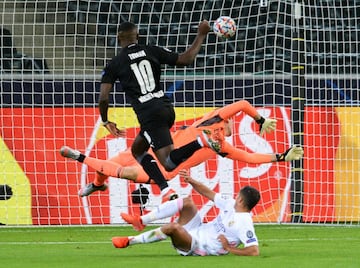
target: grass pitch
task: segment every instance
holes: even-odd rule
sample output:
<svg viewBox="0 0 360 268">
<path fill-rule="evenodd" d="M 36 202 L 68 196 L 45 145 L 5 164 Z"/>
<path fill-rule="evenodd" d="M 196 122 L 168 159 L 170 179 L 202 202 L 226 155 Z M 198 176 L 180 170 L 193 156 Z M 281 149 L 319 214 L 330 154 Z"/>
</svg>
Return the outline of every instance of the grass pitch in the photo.
<svg viewBox="0 0 360 268">
<path fill-rule="evenodd" d="M 198 257 L 180 257 L 172 247 L 169 239 L 163 242 L 141 245 L 134 245 L 124 249 L 115 249 L 110 241 L 113 236 L 123 236 L 137 234 L 129 227 L 110 227 L 106 226 L 92 227 L 0 227 L 0 267 L 14 268 L 27 267 L 38 268 L 47 267 L 54 268 L 61 267 L 108 268 L 115 267 L 136 268 L 140 267 L 173 268 L 232 267 L 314 267 L 318 268 L 341 267 L 360 267 L 360 227 L 339 226 L 335 227 L 326 226 L 280 225 L 256 225 L 256 230 L 260 243 L 260 257 L 241 257 L 233 255 Z M 154 227 L 149 226 L 146 230 Z"/>
</svg>

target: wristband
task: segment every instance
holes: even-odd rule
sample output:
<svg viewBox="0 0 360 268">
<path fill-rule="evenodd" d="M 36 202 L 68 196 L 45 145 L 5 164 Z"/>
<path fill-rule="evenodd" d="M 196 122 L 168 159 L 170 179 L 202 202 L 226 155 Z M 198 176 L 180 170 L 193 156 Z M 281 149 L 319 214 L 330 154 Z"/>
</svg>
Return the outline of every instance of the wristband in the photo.
<svg viewBox="0 0 360 268">
<path fill-rule="evenodd" d="M 105 126 L 110 123 L 107 119 L 106 121 L 104 121 L 103 120 L 102 125 Z"/>
<path fill-rule="evenodd" d="M 265 122 L 265 118 L 263 117 L 259 118 L 261 119 L 255 120 L 257 122 L 255 123 L 262 124 Z"/>
<path fill-rule="evenodd" d="M 285 161 L 285 154 L 276 154 L 277 163 L 278 162 Z"/>
</svg>

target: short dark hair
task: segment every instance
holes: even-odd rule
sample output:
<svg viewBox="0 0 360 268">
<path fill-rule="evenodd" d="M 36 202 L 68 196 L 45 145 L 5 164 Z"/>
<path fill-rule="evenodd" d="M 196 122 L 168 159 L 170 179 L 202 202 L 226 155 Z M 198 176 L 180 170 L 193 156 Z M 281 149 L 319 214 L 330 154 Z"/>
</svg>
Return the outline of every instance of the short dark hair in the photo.
<svg viewBox="0 0 360 268">
<path fill-rule="evenodd" d="M 248 209 L 249 211 L 254 207 L 256 206 L 260 199 L 260 195 L 259 191 L 255 188 L 250 186 L 245 186 L 240 190 L 240 194 L 244 201 L 245 205 Z"/>
<path fill-rule="evenodd" d="M 118 29 L 118 32 L 124 32 L 131 31 L 137 28 L 137 27 L 134 23 L 126 21 L 126 22 L 121 23 Z"/>
</svg>

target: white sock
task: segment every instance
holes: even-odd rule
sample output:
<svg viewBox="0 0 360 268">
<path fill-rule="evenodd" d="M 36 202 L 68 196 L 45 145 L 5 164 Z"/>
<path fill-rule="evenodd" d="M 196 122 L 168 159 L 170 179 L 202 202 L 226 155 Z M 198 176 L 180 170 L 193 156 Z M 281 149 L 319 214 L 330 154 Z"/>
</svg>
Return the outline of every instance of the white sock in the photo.
<svg viewBox="0 0 360 268">
<path fill-rule="evenodd" d="M 172 200 L 164 203 L 160 205 L 156 208 L 147 214 L 141 216 L 142 221 L 145 225 L 149 223 L 157 220 L 166 218 L 174 215 L 178 212 L 183 208 L 183 198 L 177 198 L 179 199 Z"/>
<path fill-rule="evenodd" d="M 157 228 L 149 231 L 147 231 L 136 236 L 129 236 L 129 245 L 138 244 L 151 243 L 159 241 L 164 240 L 167 238 L 167 234 L 166 236 L 161 230 L 161 226 Z"/>
<path fill-rule="evenodd" d="M 197 136 L 197 141 L 201 147 L 204 147 L 204 145 L 200 137 L 201 136 Z"/>
<path fill-rule="evenodd" d="M 170 189 L 170 187 L 168 187 L 164 188 L 162 191 L 161 189 L 161 194 L 162 196 L 166 194 Z"/>
</svg>

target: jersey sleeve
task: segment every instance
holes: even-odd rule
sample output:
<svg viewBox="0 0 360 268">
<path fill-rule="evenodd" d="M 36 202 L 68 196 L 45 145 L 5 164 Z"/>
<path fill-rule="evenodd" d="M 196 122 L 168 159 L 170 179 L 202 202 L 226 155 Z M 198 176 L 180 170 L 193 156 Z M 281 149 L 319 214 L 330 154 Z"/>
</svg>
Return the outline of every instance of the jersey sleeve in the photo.
<svg viewBox="0 0 360 268">
<path fill-rule="evenodd" d="M 223 198 L 221 194 L 220 193 L 216 193 L 214 199 L 214 205 L 221 210 L 229 209 L 233 208 L 234 204 L 235 204 L 235 200 L 231 198 L 227 199 Z"/>
<path fill-rule="evenodd" d="M 105 67 L 102 72 L 101 75 L 101 83 L 106 83 L 113 84 L 115 83 L 117 79 L 117 75 L 115 69 L 116 71 L 116 63 L 115 59 L 112 59 Z"/>
<path fill-rule="evenodd" d="M 222 108 L 218 109 L 218 114 L 221 118 L 226 120 L 226 119 L 230 118 L 239 112 L 243 112 L 253 118 L 258 114 L 256 108 L 249 103 L 249 102 L 245 100 L 241 100 L 234 103 L 227 105 Z"/>
<path fill-rule="evenodd" d="M 171 66 L 175 66 L 178 58 L 179 54 L 170 50 L 166 48 L 155 46 L 153 48 L 156 52 L 158 56 L 159 62 L 162 64 L 167 64 Z"/>
<path fill-rule="evenodd" d="M 233 160 L 240 161 L 251 164 L 257 164 L 268 163 L 272 162 L 272 155 L 270 154 L 254 153 L 250 153 L 243 150 L 235 147 L 224 141 L 222 145 L 221 155 L 228 158 Z"/>
<path fill-rule="evenodd" d="M 238 214 L 234 217 L 236 217 L 235 221 L 238 223 L 238 236 L 241 242 L 244 246 L 245 247 L 254 246 L 254 245 L 258 246 L 258 239 L 256 235 L 254 225 L 250 215 L 246 214 Z"/>
</svg>

